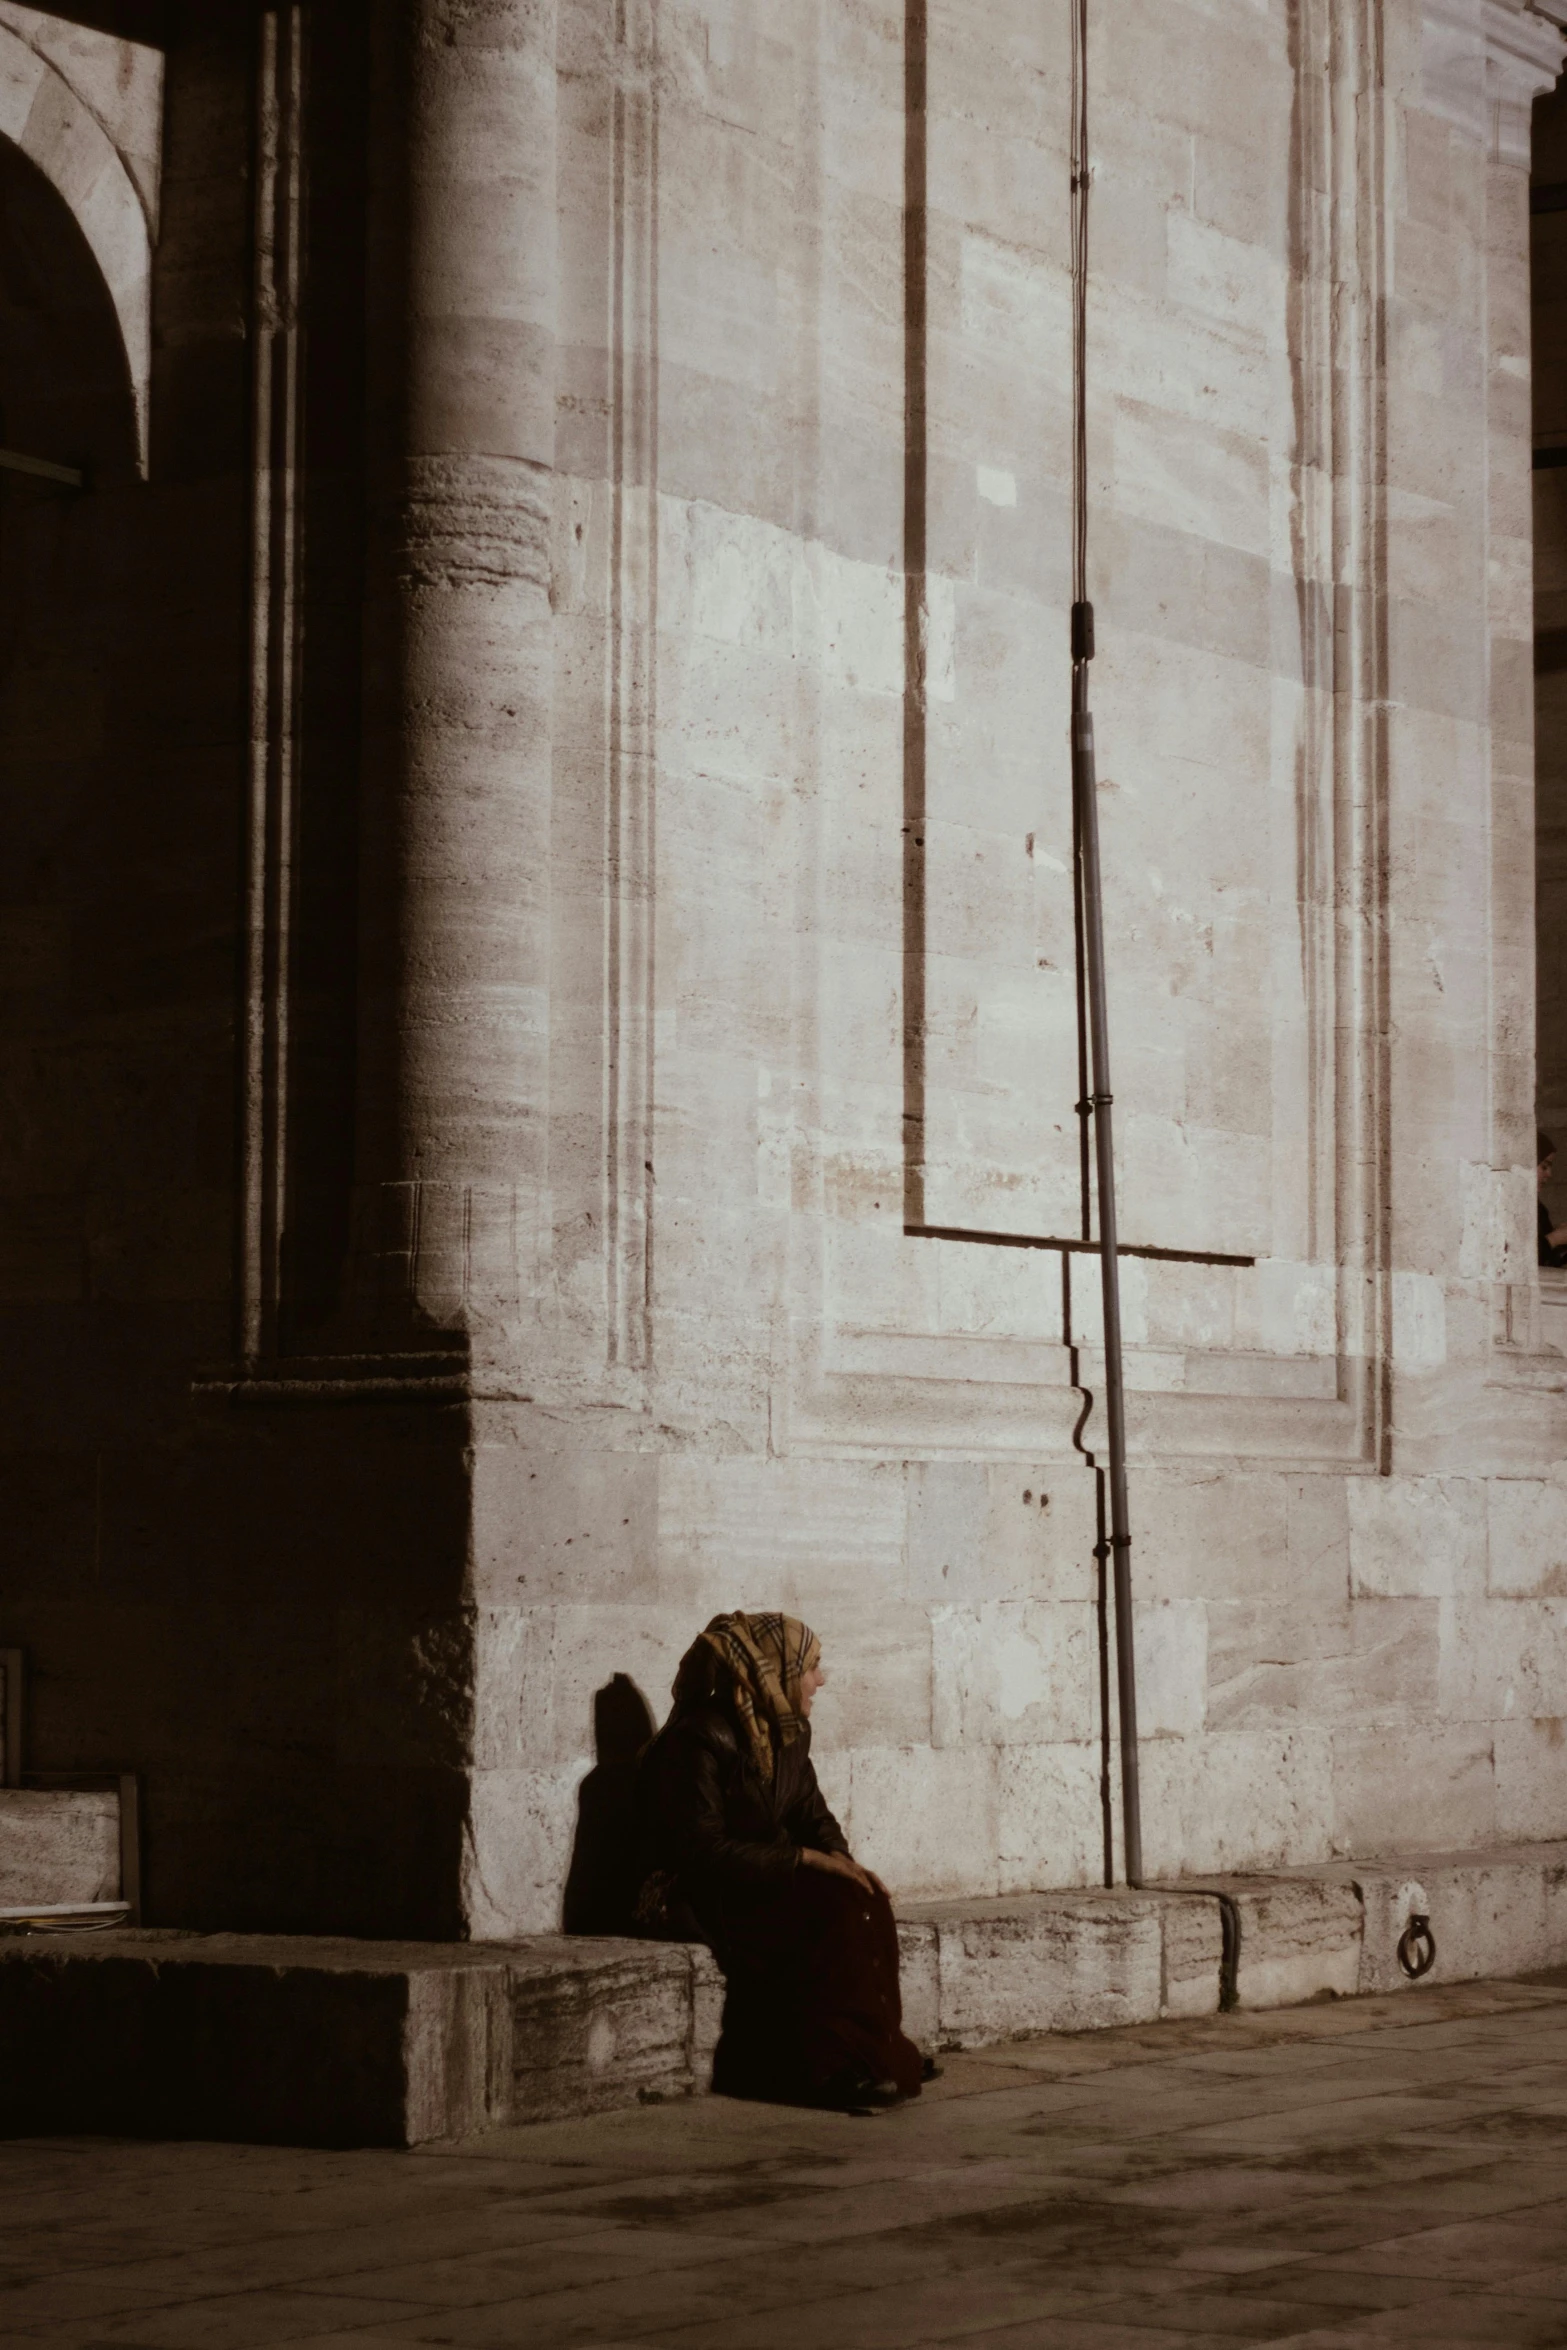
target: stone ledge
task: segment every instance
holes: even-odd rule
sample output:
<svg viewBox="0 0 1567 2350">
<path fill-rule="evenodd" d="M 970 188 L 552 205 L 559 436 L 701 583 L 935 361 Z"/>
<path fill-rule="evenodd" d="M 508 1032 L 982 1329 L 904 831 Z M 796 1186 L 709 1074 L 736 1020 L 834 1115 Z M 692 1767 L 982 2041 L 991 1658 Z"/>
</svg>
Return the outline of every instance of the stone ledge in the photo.
<svg viewBox="0 0 1567 2350">
<path fill-rule="evenodd" d="M 202 1935 L 140 1930 L 69 1939 L 35 1935 L 0 1944 L 0 2125 L 9 2135 L 63 2131 L 325 2145 L 406 2145 L 657 2097 L 686 2095 L 707 2084 L 722 1989 L 706 1949 L 631 1941 L 540 1938 L 509 1944 L 401 1944 L 309 1937 Z"/>
<path fill-rule="evenodd" d="M 0 1940 L 0 2125 L 9 2135 L 65 2131 L 333 2145 L 405 2145 L 705 2089 L 723 1993 L 711 1955 L 697 1946 L 556 1937 L 467 1945 L 129 1931 L 97 1936 Z M 1414 1907 L 1429 1918 L 1437 1950 L 1430 1983 L 1529 1973 L 1567 1961 L 1567 1843 L 1312 1868 L 1262 1877 L 906 1906 L 899 1918 L 908 2029 L 926 2045 L 976 2047 L 1033 2033 L 1074 2032 L 1404 1987 L 1396 1948 Z"/>
<path fill-rule="evenodd" d="M 1328 1864 L 1300 1873 L 1301 1878 L 1354 1889 L 1362 1909 L 1363 1931 L 1356 1989 L 1364 1995 L 1406 1987 L 1396 1950 L 1412 1909 L 1420 1908 L 1430 1921 L 1437 1956 L 1424 1980 L 1434 1984 L 1535 1972 L 1567 1962 L 1567 1842 L 1490 1848 L 1480 1852 L 1419 1854 L 1384 1861 Z"/>
<path fill-rule="evenodd" d="M 1221 1903 L 1211 1895 L 1173 1888 L 1101 1889 L 1021 1895 L 993 1900 L 906 1905 L 899 1916 L 906 2022 L 912 2037 L 942 2046 L 971 2048 L 1034 2031 L 1077 2031 L 1218 2012 L 1221 2000 L 1224 1930 Z"/>
</svg>

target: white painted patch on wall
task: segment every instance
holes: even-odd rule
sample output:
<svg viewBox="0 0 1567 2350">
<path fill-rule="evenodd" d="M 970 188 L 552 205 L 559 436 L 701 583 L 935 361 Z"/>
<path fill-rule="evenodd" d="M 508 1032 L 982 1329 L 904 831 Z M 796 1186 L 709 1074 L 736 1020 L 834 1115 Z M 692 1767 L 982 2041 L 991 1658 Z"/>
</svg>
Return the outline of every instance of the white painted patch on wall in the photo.
<svg viewBox="0 0 1567 2350">
<path fill-rule="evenodd" d="M 977 489 L 980 497 L 998 508 L 1016 508 L 1018 501 L 1015 475 L 1006 470 L 979 463 L 976 468 Z"/>
</svg>

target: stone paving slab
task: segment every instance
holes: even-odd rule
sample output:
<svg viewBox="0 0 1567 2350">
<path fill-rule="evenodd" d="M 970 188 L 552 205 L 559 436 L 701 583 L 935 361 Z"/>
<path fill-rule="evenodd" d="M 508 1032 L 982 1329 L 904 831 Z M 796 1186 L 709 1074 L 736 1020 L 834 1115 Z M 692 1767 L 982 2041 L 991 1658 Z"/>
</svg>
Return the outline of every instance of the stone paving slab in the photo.
<svg viewBox="0 0 1567 2350">
<path fill-rule="evenodd" d="M 980 2350 L 1155 2350 L 1272 2342 L 1292 2350 L 1355 2350 L 1412 2341 L 1526 2350 L 1567 2342 L 1567 1969 L 1535 1980 L 1425 1987 L 1294 2010 L 1232 2012 L 953 2053 L 941 2080 L 903 2111 L 864 2121 L 708 2098 L 507 2127 L 402 2153 L 48 2139 L 0 2144 L 0 2341 L 9 2350 L 270 2350 L 520 2350 L 912 2350 L 948 2342 Z M 1301 2142 L 1297 2117 L 1331 2107 L 1339 2118 L 1330 2145 Z M 1522 2112 L 1542 2125 L 1525 2152 L 1494 2125 Z M 1246 2146 L 1214 2140 L 1217 2113 Z"/>
</svg>

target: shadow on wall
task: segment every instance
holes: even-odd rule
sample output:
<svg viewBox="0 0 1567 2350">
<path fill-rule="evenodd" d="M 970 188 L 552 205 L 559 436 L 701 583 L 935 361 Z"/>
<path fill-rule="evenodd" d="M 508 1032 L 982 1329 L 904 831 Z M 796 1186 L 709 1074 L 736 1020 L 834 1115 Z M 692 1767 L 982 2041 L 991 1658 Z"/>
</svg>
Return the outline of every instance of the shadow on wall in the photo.
<svg viewBox="0 0 1567 2350">
<path fill-rule="evenodd" d="M 635 1790 L 637 1756 L 657 1728 L 647 1701 L 630 1677 L 618 1671 L 594 1696 L 595 1763 L 579 1788 L 577 1826 L 563 1900 L 563 1923 L 566 1934 L 627 1935 L 633 1931 L 632 1915 L 637 1892 Z"/>
</svg>

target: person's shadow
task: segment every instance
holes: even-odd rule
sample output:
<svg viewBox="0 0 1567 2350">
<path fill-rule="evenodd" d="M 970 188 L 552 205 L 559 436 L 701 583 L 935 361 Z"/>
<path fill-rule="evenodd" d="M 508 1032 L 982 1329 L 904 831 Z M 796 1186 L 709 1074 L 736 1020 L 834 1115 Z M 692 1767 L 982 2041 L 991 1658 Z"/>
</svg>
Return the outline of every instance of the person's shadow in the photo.
<svg viewBox="0 0 1567 2350">
<path fill-rule="evenodd" d="M 628 1675 L 618 1672 L 594 1695 L 595 1764 L 580 1785 L 575 1840 L 563 1898 L 563 1927 L 566 1934 L 618 1936 L 634 1934 L 633 1913 L 638 1892 L 637 1875 L 636 1760 L 642 1748 L 654 1734 L 655 1724 L 646 1699 Z"/>
</svg>

